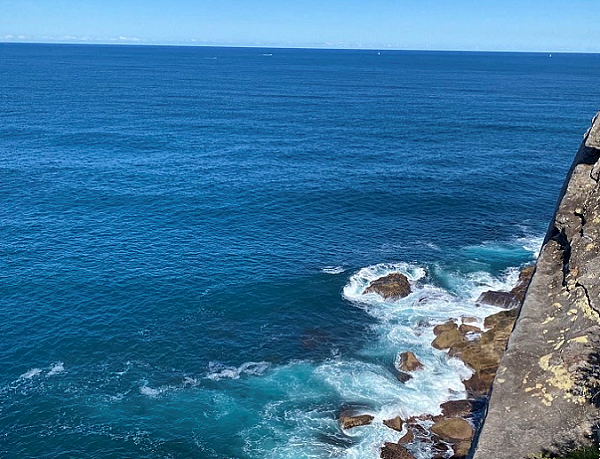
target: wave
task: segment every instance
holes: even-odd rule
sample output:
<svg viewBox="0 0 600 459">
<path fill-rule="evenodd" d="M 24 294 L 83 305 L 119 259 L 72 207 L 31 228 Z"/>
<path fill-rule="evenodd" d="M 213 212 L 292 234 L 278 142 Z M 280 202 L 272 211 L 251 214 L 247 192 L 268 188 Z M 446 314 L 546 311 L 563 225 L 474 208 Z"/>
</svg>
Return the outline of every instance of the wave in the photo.
<svg viewBox="0 0 600 459">
<path fill-rule="evenodd" d="M 46 374 L 47 377 L 53 376 L 64 372 L 65 370 L 63 362 L 57 362 L 51 366 L 49 370 Z"/>
<path fill-rule="evenodd" d="M 41 374 L 43 370 L 39 368 L 33 368 L 24 373 L 25 374 L 20 375 L 19 380 L 22 380 L 31 379 Z"/>
<path fill-rule="evenodd" d="M 209 367 L 209 372 L 206 376 L 207 379 L 218 381 L 224 379 L 238 379 L 243 375 L 261 375 L 267 371 L 271 366 L 271 364 L 263 361 L 264 362 L 247 362 L 238 367 L 226 366 L 218 362 L 210 362 Z"/>
<path fill-rule="evenodd" d="M 345 268 L 341 266 L 327 266 L 321 269 L 323 273 L 335 275 L 338 274 L 345 272 Z"/>
</svg>

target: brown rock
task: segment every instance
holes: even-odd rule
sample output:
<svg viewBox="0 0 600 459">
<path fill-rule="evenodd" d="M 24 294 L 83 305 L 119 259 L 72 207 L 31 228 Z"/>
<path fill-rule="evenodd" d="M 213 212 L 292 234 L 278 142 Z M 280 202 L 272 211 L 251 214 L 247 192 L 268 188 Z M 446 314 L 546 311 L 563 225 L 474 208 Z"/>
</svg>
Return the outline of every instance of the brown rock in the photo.
<svg viewBox="0 0 600 459">
<path fill-rule="evenodd" d="M 438 325 L 434 327 L 433 331 L 436 337 L 437 336 L 438 336 L 444 332 L 451 331 L 459 328 L 458 327 L 458 326 L 454 321 L 450 320 L 443 324 Z"/>
<path fill-rule="evenodd" d="M 458 329 L 461 334 L 465 335 L 469 333 L 479 333 L 483 331 L 478 327 L 471 325 L 461 324 Z"/>
<path fill-rule="evenodd" d="M 442 415 L 447 418 L 458 417 L 467 417 L 471 416 L 474 412 L 479 410 L 483 408 L 484 403 L 479 401 L 473 400 L 468 400 L 454 400 L 443 403 L 440 406 L 442 410 Z"/>
<path fill-rule="evenodd" d="M 432 426 L 431 431 L 437 435 L 443 440 L 451 443 L 465 441 L 469 441 L 473 438 L 474 430 L 472 426 L 465 420 L 461 418 L 450 418 L 448 419 L 444 419 L 437 422 Z"/>
<path fill-rule="evenodd" d="M 452 457 L 449 459 L 463 459 L 467 457 L 470 451 L 471 445 L 471 441 L 462 441 L 464 442 L 459 442 L 453 445 L 453 449 L 454 453 Z"/>
<path fill-rule="evenodd" d="M 380 456 L 383 459 L 416 459 L 407 449 L 400 445 L 395 443 L 386 442 L 382 448 Z"/>
<path fill-rule="evenodd" d="M 432 343 L 432 346 L 437 349 L 449 349 L 458 345 L 461 345 L 466 342 L 466 338 L 459 332 L 458 328 L 455 323 L 455 328 L 446 331 L 442 331 L 435 339 Z"/>
<path fill-rule="evenodd" d="M 374 280 L 364 291 L 365 294 L 372 293 L 377 293 L 385 299 L 388 300 L 396 300 L 408 296 L 411 292 L 410 284 L 406 276 L 400 273 L 392 273 L 384 277 Z"/>
<path fill-rule="evenodd" d="M 412 442 L 414 440 L 415 436 L 412 430 L 408 430 L 408 431 L 403 437 L 402 436 L 398 442 L 400 444 L 404 444 Z"/>
<path fill-rule="evenodd" d="M 474 317 L 462 317 L 461 319 L 462 323 L 467 324 L 477 323 L 478 321 L 478 319 Z"/>
<path fill-rule="evenodd" d="M 351 415 L 346 412 L 341 414 L 339 419 L 343 429 L 349 429 L 360 426 L 368 425 L 372 423 L 374 417 L 370 415 Z"/>
<path fill-rule="evenodd" d="M 492 384 L 493 380 L 493 376 L 482 379 L 478 373 L 474 373 L 470 379 L 463 381 L 464 386 L 467 391 L 468 395 L 472 397 L 484 396 L 488 394 Z"/>
<path fill-rule="evenodd" d="M 535 270 L 535 265 L 531 265 L 525 267 L 520 271 L 519 276 L 517 283 L 511 292 L 515 297 L 519 303 L 522 303 L 526 292 L 532 277 Z"/>
<path fill-rule="evenodd" d="M 412 379 L 412 376 L 409 374 L 405 372 L 399 372 L 396 376 L 396 377 L 400 382 L 405 383 L 411 379 Z"/>
<path fill-rule="evenodd" d="M 383 423 L 385 426 L 390 428 L 399 432 L 401 432 L 403 428 L 403 420 L 399 417 L 401 416 L 396 416 L 395 418 L 387 420 L 384 420 Z"/>
<path fill-rule="evenodd" d="M 518 307 L 520 303 L 513 293 L 509 292 L 493 291 L 488 291 L 482 293 L 476 301 L 477 304 L 485 304 L 503 308 L 510 309 Z"/>
<path fill-rule="evenodd" d="M 409 351 L 408 352 L 404 352 L 400 354 L 399 363 L 398 361 L 399 370 L 406 372 L 409 372 L 421 369 L 423 368 L 423 365 L 418 359 L 413 352 Z"/>
<path fill-rule="evenodd" d="M 510 334 L 519 310 L 513 309 L 512 310 L 502 311 L 496 314 L 491 315 L 486 318 L 484 322 L 485 328 L 489 328 L 505 330 L 510 328 L 509 333 Z"/>
</svg>

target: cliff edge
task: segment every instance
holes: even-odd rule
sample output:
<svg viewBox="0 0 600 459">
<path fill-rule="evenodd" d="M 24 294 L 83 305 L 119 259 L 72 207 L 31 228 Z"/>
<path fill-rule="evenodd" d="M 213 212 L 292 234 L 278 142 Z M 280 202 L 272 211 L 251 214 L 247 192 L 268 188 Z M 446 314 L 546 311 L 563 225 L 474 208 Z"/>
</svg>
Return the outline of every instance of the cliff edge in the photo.
<svg viewBox="0 0 600 459">
<path fill-rule="evenodd" d="M 560 453 L 584 443 L 592 434 L 600 412 L 600 185 L 600 112 L 594 119 L 573 162 L 562 190 L 557 208 L 540 253 L 534 274 L 493 384 L 486 417 L 474 451 L 474 459 L 519 459 L 542 453 Z"/>
</svg>

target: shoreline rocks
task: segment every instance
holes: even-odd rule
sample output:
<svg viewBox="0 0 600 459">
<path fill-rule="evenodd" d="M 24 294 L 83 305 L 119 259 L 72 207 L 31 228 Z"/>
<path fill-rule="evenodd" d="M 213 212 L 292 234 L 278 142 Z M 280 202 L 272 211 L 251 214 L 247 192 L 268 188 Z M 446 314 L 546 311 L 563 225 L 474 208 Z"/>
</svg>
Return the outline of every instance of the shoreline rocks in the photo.
<svg viewBox="0 0 600 459">
<path fill-rule="evenodd" d="M 363 426 L 371 424 L 375 417 L 371 415 L 354 415 L 351 413 L 346 411 L 341 413 L 339 419 L 341 426 L 344 430 L 351 429 L 356 427 Z"/>
<path fill-rule="evenodd" d="M 395 300 L 403 298 L 407 296 L 412 292 L 410 284 L 407 277 L 403 274 L 398 272 L 394 272 L 371 282 L 371 284 L 364 290 L 364 294 L 375 293 L 387 300 Z"/>
</svg>

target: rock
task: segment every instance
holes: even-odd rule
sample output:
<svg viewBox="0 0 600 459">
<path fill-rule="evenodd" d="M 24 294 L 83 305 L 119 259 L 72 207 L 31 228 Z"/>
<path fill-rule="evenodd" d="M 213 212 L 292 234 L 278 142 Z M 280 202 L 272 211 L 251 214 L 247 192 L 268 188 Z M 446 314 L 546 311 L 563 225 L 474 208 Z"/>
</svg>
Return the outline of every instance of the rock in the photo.
<svg viewBox="0 0 600 459">
<path fill-rule="evenodd" d="M 409 374 L 405 372 L 398 372 L 398 373 L 396 376 L 396 377 L 401 383 L 405 383 L 411 379 L 412 379 L 412 375 Z"/>
<path fill-rule="evenodd" d="M 360 426 L 368 425 L 372 423 L 374 417 L 370 415 L 351 415 L 346 412 L 341 414 L 339 420 L 341 425 L 343 429 L 349 429 Z"/>
<path fill-rule="evenodd" d="M 403 437 L 402 436 L 398 442 L 398 444 L 404 444 L 412 442 L 414 440 L 415 436 L 412 430 L 408 430 L 408 431 Z"/>
<path fill-rule="evenodd" d="M 437 435 L 443 440 L 451 443 L 465 441 L 470 441 L 474 435 L 474 429 L 467 421 L 461 418 L 451 418 L 447 419 L 444 419 L 437 422 L 431 427 L 431 431 Z"/>
<path fill-rule="evenodd" d="M 407 449 L 400 445 L 395 443 L 386 442 L 382 448 L 380 456 L 383 459 L 416 459 Z"/>
<path fill-rule="evenodd" d="M 463 336 L 468 334 L 469 333 L 481 333 L 482 331 L 480 328 L 472 325 L 461 324 L 458 329 L 459 331 Z"/>
<path fill-rule="evenodd" d="M 442 415 L 447 418 L 458 417 L 467 417 L 471 416 L 474 412 L 478 411 L 483 408 L 486 404 L 482 401 L 472 400 L 463 399 L 465 400 L 454 400 L 443 403 L 440 406 L 442 410 Z"/>
<path fill-rule="evenodd" d="M 462 323 L 467 324 L 478 323 L 478 319 L 474 317 L 462 317 L 461 319 Z"/>
<path fill-rule="evenodd" d="M 409 351 L 408 352 L 404 352 L 400 354 L 398 363 L 398 367 L 400 371 L 406 372 L 410 372 L 424 368 L 423 365 L 418 359 L 413 352 Z"/>
<path fill-rule="evenodd" d="M 458 328 L 458 326 L 454 321 L 450 320 L 442 324 L 438 325 L 434 327 L 433 331 L 436 337 L 437 336 L 438 336 L 444 332 L 451 331 Z"/>
<path fill-rule="evenodd" d="M 403 430 L 403 421 L 400 416 L 396 416 L 395 418 L 387 420 L 384 420 L 383 423 L 385 426 L 397 431 L 400 432 Z"/>
<path fill-rule="evenodd" d="M 520 305 L 523 301 L 524 297 L 533 275 L 535 270 L 535 265 L 531 265 L 525 267 L 520 271 L 518 280 L 516 286 L 510 292 L 515 296 Z"/>
<path fill-rule="evenodd" d="M 408 296 L 411 292 L 410 284 L 406 276 L 400 273 L 392 273 L 384 277 L 374 280 L 364 291 L 365 294 L 372 293 L 377 293 L 385 299 L 388 300 L 396 300 Z"/>
<path fill-rule="evenodd" d="M 493 291 L 488 291 L 482 293 L 476 301 L 477 304 L 485 304 L 503 308 L 510 309 L 518 307 L 520 303 L 513 293 L 509 292 Z"/>
<path fill-rule="evenodd" d="M 471 445 L 471 441 L 462 441 L 464 442 L 460 442 L 453 445 L 453 449 L 454 453 L 451 457 L 450 459 L 463 459 L 467 457 L 470 451 Z"/>
<path fill-rule="evenodd" d="M 484 322 L 484 327 L 499 330 L 506 330 L 510 328 L 508 332 L 512 331 L 518 312 L 516 309 L 504 311 L 488 316 Z"/>
<path fill-rule="evenodd" d="M 592 121 L 592 125 L 587 133 L 585 141 L 585 146 L 589 148 L 600 149 L 600 122 L 599 115 L 596 115 Z"/>
<path fill-rule="evenodd" d="M 432 343 L 432 346 L 437 349 L 449 349 L 458 345 L 461 345 L 466 342 L 465 336 L 458 331 L 458 326 L 453 322 L 454 327 L 440 332 Z M 434 331 L 435 334 L 435 328 Z"/>
</svg>

